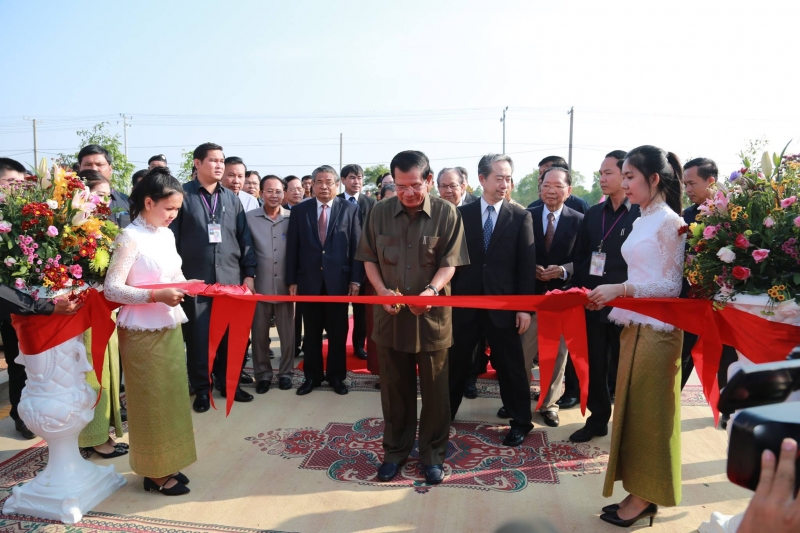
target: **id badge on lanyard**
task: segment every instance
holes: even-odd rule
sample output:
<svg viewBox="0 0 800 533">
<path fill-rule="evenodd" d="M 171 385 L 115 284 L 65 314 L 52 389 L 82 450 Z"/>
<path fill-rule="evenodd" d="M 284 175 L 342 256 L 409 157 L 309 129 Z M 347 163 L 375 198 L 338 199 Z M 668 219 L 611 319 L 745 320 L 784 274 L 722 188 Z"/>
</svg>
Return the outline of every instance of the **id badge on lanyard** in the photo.
<svg viewBox="0 0 800 533">
<path fill-rule="evenodd" d="M 218 193 L 214 195 L 213 208 L 201 193 L 201 198 L 209 213 L 211 218 L 211 222 L 207 224 L 207 228 L 209 243 L 221 243 L 222 241 L 221 224 L 217 223 L 215 213 L 219 197 Z M 224 205 L 223 210 L 224 212 Z"/>
<path fill-rule="evenodd" d="M 591 276 L 603 276 L 605 267 L 606 259 L 606 254 L 601 252 L 593 252 L 592 254 L 589 272 Z"/>
</svg>

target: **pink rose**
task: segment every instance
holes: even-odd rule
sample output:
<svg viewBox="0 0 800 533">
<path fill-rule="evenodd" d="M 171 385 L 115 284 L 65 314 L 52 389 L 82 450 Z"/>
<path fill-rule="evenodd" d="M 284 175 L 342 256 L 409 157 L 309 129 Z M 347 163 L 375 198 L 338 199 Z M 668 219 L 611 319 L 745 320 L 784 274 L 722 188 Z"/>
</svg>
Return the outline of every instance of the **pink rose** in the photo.
<svg viewBox="0 0 800 533">
<path fill-rule="evenodd" d="M 51 237 L 56 237 L 58 234 L 58 229 L 52 225 L 48 227 L 47 231 L 47 235 L 49 235 Z"/>
<path fill-rule="evenodd" d="M 0 221 L 0 234 L 8 233 L 11 231 L 12 227 L 11 223 L 10 223 L 6 221 Z"/>
<path fill-rule="evenodd" d="M 770 250 L 766 249 L 757 249 L 752 252 L 752 256 L 756 262 L 756 263 L 760 263 L 762 261 L 766 259 L 770 252 Z"/>
<path fill-rule="evenodd" d="M 4 260 L 4 264 L 8 267 L 10 268 L 17 263 L 16 259 L 15 259 L 12 257 L 8 257 Z"/>
<path fill-rule="evenodd" d="M 82 276 L 82 267 L 79 265 L 71 265 L 69 268 L 70 275 L 79 280 Z"/>
<path fill-rule="evenodd" d="M 739 266 L 735 266 L 732 271 L 733 277 L 738 280 L 745 280 L 750 277 L 751 273 L 749 268 Z"/>
<path fill-rule="evenodd" d="M 15 283 L 16 284 L 14 284 L 16 288 L 21 290 L 24 289 L 25 285 L 24 281 L 20 278 L 16 278 Z"/>
<path fill-rule="evenodd" d="M 794 224 L 796 227 L 800 227 L 800 215 L 793 220 Z"/>
<path fill-rule="evenodd" d="M 798 201 L 796 196 L 792 196 L 790 197 L 785 199 L 780 202 L 781 207 L 783 208 L 787 208 Z"/>
<path fill-rule="evenodd" d="M 768 228 L 772 228 L 775 224 L 775 220 L 770 216 L 767 216 L 763 222 L 763 225 Z"/>
<path fill-rule="evenodd" d="M 750 244 L 749 240 L 747 238 L 744 234 L 738 234 L 735 240 L 735 246 L 740 248 L 745 249 L 749 248 Z"/>
<path fill-rule="evenodd" d="M 720 211 L 726 211 L 728 206 L 728 199 L 721 191 L 717 191 L 716 195 L 713 202 L 715 207 Z"/>
<path fill-rule="evenodd" d="M 713 226 L 707 226 L 703 231 L 703 237 L 706 239 L 711 239 L 715 237 L 717 233 L 717 229 L 716 226 L 711 225 Z"/>
</svg>

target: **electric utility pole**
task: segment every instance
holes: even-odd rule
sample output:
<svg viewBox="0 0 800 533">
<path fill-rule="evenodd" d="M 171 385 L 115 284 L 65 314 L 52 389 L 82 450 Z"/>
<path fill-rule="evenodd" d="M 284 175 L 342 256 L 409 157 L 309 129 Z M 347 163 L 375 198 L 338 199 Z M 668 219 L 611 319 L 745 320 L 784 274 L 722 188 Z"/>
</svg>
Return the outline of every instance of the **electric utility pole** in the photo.
<svg viewBox="0 0 800 533">
<path fill-rule="evenodd" d="M 568 113 L 570 116 L 570 126 L 569 141 L 568 164 L 571 172 L 572 170 L 572 160 L 573 138 L 573 129 L 574 111 L 574 107 L 571 107 Z"/>
<path fill-rule="evenodd" d="M 22 117 L 26 120 L 31 120 L 33 127 L 33 140 L 34 162 L 34 169 L 38 164 L 38 158 L 37 135 L 37 119 L 33 119 L 26 117 Z"/>
<path fill-rule="evenodd" d="M 502 124 L 503 135 L 502 154 L 504 155 L 506 152 L 505 146 L 506 144 L 505 127 L 506 123 L 506 111 L 508 110 L 508 106 L 507 105 L 503 111 L 503 115 L 501 119 L 500 120 Z"/>
<path fill-rule="evenodd" d="M 127 159 L 128 154 L 127 151 L 127 130 L 129 126 L 127 121 L 133 117 L 129 117 L 124 114 L 120 114 L 120 115 L 123 119 L 124 142 L 124 153 Z"/>
</svg>

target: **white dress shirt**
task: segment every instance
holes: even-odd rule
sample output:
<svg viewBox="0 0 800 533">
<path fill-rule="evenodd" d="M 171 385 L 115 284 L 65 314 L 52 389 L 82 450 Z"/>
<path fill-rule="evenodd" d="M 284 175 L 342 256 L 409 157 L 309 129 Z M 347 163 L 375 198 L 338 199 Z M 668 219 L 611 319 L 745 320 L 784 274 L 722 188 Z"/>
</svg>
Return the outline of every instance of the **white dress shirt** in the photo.
<svg viewBox="0 0 800 533">
<path fill-rule="evenodd" d="M 326 221 L 329 225 L 330 222 L 330 216 L 332 205 L 335 199 L 332 199 L 328 202 L 324 203 L 327 207 Z M 322 208 L 323 202 L 315 198 L 317 205 L 317 221 L 322 213 Z"/>
<path fill-rule="evenodd" d="M 481 223 L 482 227 L 484 227 L 489 214 L 488 209 L 487 209 L 489 205 L 493 205 L 494 209 L 494 213 L 492 215 L 492 234 L 497 224 L 497 218 L 503 202 L 503 199 L 494 204 L 489 204 L 483 197 L 480 198 L 481 206 Z"/>
<path fill-rule="evenodd" d="M 351 195 L 345 191 L 344 193 L 344 197 L 347 202 L 350 202 L 350 197 L 355 198 L 355 202 L 357 205 L 359 198 L 359 194 L 361 193 L 356 193 L 355 195 Z"/>
<path fill-rule="evenodd" d="M 242 205 L 245 212 L 256 209 L 260 208 L 258 201 L 255 197 L 241 189 L 237 195 Z"/>
<path fill-rule="evenodd" d="M 549 224 L 548 217 L 549 213 L 551 213 L 547 205 L 544 205 L 542 216 L 543 226 L 543 233 L 546 234 L 548 225 Z M 554 231 L 556 230 L 561 214 L 563 210 L 563 204 L 558 210 L 552 212 L 554 215 L 553 225 L 554 227 Z"/>
</svg>

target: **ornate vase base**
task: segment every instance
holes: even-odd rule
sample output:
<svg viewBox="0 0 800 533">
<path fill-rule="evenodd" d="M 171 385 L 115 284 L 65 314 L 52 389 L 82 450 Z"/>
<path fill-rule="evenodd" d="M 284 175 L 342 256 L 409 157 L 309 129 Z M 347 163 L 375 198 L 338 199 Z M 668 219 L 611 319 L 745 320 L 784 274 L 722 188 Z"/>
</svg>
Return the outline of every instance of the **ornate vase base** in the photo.
<svg viewBox="0 0 800 533">
<path fill-rule="evenodd" d="M 119 488 L 126 484 L 126 479 L 116 472 L 113 465 L 101 466 L 91 463 L 91 468 L 82 468 L 82 479 L 71 479 L 67 487 L 53 479 L 44 472 L 29 482 L 12 488 L 12 493 L 3 506 L 3 513 L 28 515 L 61 521 L 66 524 L 72 525 L 80 521 L 85 513 L 89 511 Z"/>
</svg>

